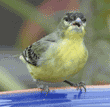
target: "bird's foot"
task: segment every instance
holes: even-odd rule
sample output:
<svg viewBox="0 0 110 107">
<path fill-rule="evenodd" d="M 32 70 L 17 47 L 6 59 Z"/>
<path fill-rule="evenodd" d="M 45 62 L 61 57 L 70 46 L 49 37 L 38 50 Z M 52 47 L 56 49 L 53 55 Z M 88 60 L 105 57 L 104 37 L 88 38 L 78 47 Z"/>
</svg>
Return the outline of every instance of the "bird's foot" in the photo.
<svg viewBox="0 0 110 107">
<path fill-rule="evenodd" d="M 37 88 L 43 89 L 41 90 L 41 94 L 42 92 L 46 92 L 46 97 L 47 95 L 50 91 L 48 86 L 46 85 L 47 86 L 41 85 L 37 85 Z"/>
<path fill-rule="evenodd" d="M 83 87 L 86 93 L 86 89 L 85 84 L 84 82 L 80 82 L 76 84 L 73 83 L 69 81 L 65 80 L 64 82 L 72 86 L 77 87 L 77 90 L 81 89 L 80 90 L 82 91 L 81 87 Z"/>
<path fill-rule="evenodd" d="M 76 84 L 75 83 L 75 88 L 76 86 L 78 91 L 79 89 L 82 90 L 81 86 L 82 87 L 83 87 L 86 93 L 86 89 L 85 84 L 84 82 L 80 82 Z"/>
<path fill-rule="evenodd" d="M 42 89 L 41 93 L 45 91 L 46 93 L 46 95 L 50 92 L 49 87 L 47 85 L 44 87 L 40 89 Z"/>
</svg>

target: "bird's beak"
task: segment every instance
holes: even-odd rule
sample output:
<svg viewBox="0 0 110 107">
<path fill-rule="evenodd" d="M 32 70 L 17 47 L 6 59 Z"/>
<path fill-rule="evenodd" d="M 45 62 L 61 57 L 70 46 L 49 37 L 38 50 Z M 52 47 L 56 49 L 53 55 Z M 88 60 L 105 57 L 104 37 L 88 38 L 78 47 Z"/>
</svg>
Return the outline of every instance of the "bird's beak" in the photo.
<svg viewBox="0 0 110 107">
<path fill-rule="evenodd" d="M 80 27 L 82 24 L 82 20 L 79 18 L 77 18 L 72 24 L 72 25 Z"/>
</svg>

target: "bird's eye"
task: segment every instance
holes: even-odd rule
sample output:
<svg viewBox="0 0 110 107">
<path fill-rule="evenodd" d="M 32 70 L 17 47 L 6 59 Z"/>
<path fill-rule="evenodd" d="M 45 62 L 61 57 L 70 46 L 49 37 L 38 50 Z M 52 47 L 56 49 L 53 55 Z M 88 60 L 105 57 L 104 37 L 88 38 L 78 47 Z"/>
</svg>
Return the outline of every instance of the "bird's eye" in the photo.
<svg viewBox="0 0 110 107">
<path fill-rule="evenodd" d="M 66 16 L 64 19 L 65 21 L 69 21 L 69 20 Z"/>
<path fill-rule="evenodd" d="M 85 22 L 86 22 L 86 18 L 83 18 L 82 21 Z"/>
<path fill-rule="evenodd" d="M 68 21 L 68 19 L 64 19 L 67 21 Z"/>
</svg>

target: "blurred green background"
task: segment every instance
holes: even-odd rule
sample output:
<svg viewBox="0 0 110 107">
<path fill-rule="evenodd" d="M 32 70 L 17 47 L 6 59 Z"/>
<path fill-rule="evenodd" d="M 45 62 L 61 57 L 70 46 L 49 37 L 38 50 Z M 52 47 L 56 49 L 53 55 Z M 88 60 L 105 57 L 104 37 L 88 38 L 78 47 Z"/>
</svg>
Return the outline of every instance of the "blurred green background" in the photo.
<svg viewBox="0 0 110 107">
<path fill-rule="evenodd" d="M 22 0 L 0 0 L 0 14 L 1 12 L 0 19 L 0 29 L 1 27 L 0 33 L 1 37 L 0 42 L 0 91 L 26 89 L 30 88 L 34 88 L 37 86 L 36 85 L 28 71 L 25 64 L 22 63 L 18 58 L 9 57 L 18 54 L 29 45 L 50 33 L 54 30 L 60 21 L 65 12 L 77 10 L 79 10 L 86 16 L 87 20 L 86 34 L 84 40 L 86 46 L 89 52 L 89 56 L 88 61 L 83 69 L 77 74 L 73 77 L 68 80 L 70 80 L 76 83 L 82 81 L 84 81 L 87 85 L 104 84 L 109 84 L 110 82 L 110 73 L 109 75 L 110 69 L 109 71 L 110 65 L 110 11 L 110 1 L 108 0 L 67 0 L 69 1 L 63 0 Z M 65 86 L 65 83 L 57 83 L 55 84 L 50 84 L 50 86 Z M 5 58 L 3 57 L 8 57 L 10 58 Z"/>
</svg>

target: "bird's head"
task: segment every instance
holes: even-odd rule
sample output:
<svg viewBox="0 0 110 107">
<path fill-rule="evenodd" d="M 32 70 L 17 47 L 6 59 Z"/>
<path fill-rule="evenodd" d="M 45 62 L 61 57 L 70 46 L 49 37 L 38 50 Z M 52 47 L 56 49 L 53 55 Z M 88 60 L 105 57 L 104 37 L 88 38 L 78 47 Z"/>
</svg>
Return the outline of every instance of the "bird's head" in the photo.
<svg viewBox="0 0 110 107">
<path fill-rule="evenodd" d="M 85 34 L 86 19 L 85 16 L 80 12 L 67 12 L 69 13 L 65 13 L 67 14 L 62 18 L 61 23 L 63 23 L 63 28 L 65 32 L 65 35 L 71 35 L 76 34 L 77 37 L 77 34 L 81 36 L 82 38 Z"/>
</svg>

